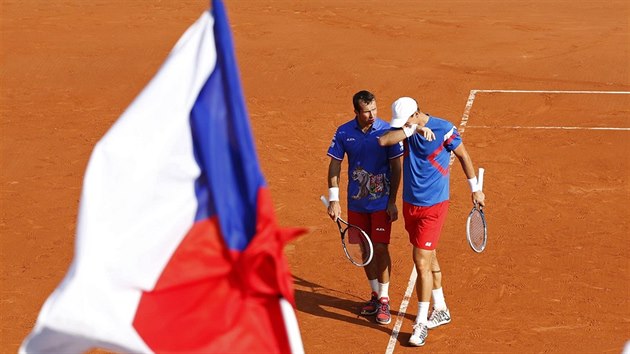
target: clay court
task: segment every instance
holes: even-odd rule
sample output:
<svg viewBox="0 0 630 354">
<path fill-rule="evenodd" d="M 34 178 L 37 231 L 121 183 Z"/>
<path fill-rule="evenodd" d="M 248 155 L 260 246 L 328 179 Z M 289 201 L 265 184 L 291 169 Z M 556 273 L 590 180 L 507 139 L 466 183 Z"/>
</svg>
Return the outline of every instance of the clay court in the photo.
<svg viewBox="0 0 630 354">
<path fill-rule="evenodd" d="M 259 155 L 281 226 L 310 226 L 311 232 L 288 245 L 286 251 L 295 281 L 297 314 L 306 353 L 620 353 L 630 337 L 630 60 L 629 2 L 625 1 L 514 0 L 498 1 L 335 1 L 226 1 L 246 98 Z M 0 8 L 0 157 L 0 285 L 0 353 L 14 353 L 34 324 L 42 304 L 64 276 L 72 258 L 75 227 L 83 175 L 93 147 L 155 73 L 181 34 L 207 9 L 207 1 L 2 1 Z M 468 186 L 457 162 L 451 172 L 451 207 L 439 248 L 446 298 L 454 321 L 430 333 L 424 348 L 406 346 L 418 305 L 415 292 L 406 297 L 412 271 L 411 248 L 401 220 L 395 223 L 390 250 L 393 262 L 390 292 L 394 320 L 384 327 L 355 314 L 370 292 L 362 271 L 343 258 L 336 229 L 318 199 L 327 190 L 328 145 L 337 126 L 353 117 L 351 96 L 363 88 L 376 93 L 380 117 L 389 121 L 391 101 L 401 96 L 415 96 L 422 110 L 449 120 L 459 127 L 476 167 L 484 167 L 489 241 L 486 252 L 474 254 L 465 241 L 465 219 L 471 206 Z"/>
</svg>

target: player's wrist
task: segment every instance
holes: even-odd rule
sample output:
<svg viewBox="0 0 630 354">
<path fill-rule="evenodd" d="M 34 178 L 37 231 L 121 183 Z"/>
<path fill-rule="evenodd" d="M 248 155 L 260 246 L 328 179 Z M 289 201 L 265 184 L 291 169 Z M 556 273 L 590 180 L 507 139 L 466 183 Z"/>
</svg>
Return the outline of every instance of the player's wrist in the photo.
<svg viewBox="0 0 630 354">
<path fill-rule="evenodd" d="M 472 194 L 481 190 L 478 183 L 477 177 L 474 177 L 467 180 L 471 189 Z"/>
<path fill-rule="evenodd" d="M 403 126 L 402 128 L 404 133 L 407 138 L 411 136 L 415 133 L 417 128 L 417 124 L 413 124 L 410 126 Z"/>
<path fill-rule="evenodd" d="M 339 201 L 339 187 L 333 187 L 329 188 L 329 199 L 328 197 L 329 202 L 338 201 Z"/>
</svg>

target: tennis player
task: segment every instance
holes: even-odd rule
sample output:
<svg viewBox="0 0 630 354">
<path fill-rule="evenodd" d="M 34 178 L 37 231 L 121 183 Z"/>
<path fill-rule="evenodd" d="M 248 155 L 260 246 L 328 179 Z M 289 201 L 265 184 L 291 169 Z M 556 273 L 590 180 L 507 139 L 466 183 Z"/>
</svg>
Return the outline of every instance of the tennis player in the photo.
<svg viewBox="0 0 630 354">
<path fill-rule="evenodd" d="M 391 224 L 398 219 L 396 200 L 401 177 L 401 158 L 403 154 L 402 144 L 393 144 L 386 148 L 379 146 L 378 137 L 390 129 L 389 124 L 377 117 L 377 106 L 375 96 L 368 91 L 359 91 L 353 97 L 353 101 L 355 117 L 337 129 L 327 153 L 330 158 L 328 173 L 329 201 L 328 213 L 334 221 L 341 215 L 339 192 L 340 171 L 344 155 L 348 155 L 347 221 L 362 228 L 371 238 L 374 248 L 373 260 L 364 268 L 371 290 L 371 298 L 361 310 L 361 315 L 376 315 L 376 322 L 380 324 L 389 324 L 391 320 L 388 291 L 391 271 L 391 261 L 388 248 L 391 232 Z"/>
<path fill-rule="evenodd" d="M 441 270 L 437 259 L 436 250 L 447 213 L 449 202 L 450 153 L 453 152 L 460 162 L 471 188 L 473 202 L 484 205 L 485 195 L 479 190 L 472 161 L 455 126 L 446 120 L 421 112 L 415 100 L 409 97 L 401 97 L 392 104 L 392 119 L 390 123 L 392 129 L 378 139 L 381 146 L 395 146 L 403 140 L 405 148 L 403 167 L 403 214 L 410 241 L 413 246 L 413 258 L 417 272 L 420 276 L 420 282 L 416 283 L 416 291 L 419 301 L 417 314 L 409 344 L 415 346 L 423 346 L 427 337 L 428 330 L 450 322 L 451 318 L 443 295 Z M 417 132 L 428 127 L 435 135 L 428 138 Z M 431 297 L 433 297 L 433 310 L 429 318 L 428 314 Z"/>
</svg>

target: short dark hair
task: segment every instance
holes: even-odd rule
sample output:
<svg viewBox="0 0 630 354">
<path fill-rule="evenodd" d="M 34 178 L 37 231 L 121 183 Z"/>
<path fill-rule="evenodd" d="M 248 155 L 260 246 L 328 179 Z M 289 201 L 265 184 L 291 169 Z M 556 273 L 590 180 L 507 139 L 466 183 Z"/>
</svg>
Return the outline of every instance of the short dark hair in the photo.
<svg viewBox="0 0 630 354">
<path fill-rule="evenodd" d="M 364 90 L 357 92 L 353 97 L 353 104 L 354 108 L 357 112 L 361 110 L 360 103 L 361 102 L 368 104 L 375 100 L 375 95 L 370 92 L 366 90 Z"/>
</svg>

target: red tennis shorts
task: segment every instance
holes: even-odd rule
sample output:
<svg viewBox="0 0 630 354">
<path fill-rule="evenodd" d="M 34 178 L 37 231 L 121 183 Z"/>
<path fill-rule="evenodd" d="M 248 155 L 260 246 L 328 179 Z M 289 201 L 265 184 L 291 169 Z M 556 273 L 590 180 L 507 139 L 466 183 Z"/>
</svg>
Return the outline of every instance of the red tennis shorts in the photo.
<svg viewBox="0 0 630 354">
<path fill-rule="evenodd" d="M 409 235 L 409 239 L 411 244 L 418 248 L 426 250 L 434 250 L 437 246 L 440 236 L 442 228 L 446 219 L 449 204 L 448 200 L 431 206 L 416 206 L 403 201 L 403 214 L 405 223 L 405 227 Z"/>
<path fill-rule="evenodd" d="M 388 215 L 385 210 L 372 213 L 361 213 L 348 210 L 348 223 L 356 225 L 365 231 L 370 237 L 373 243 L 379 243 L 388 244 L 390 243 L 391 229 L 391 223 Z"/>
</svg>

